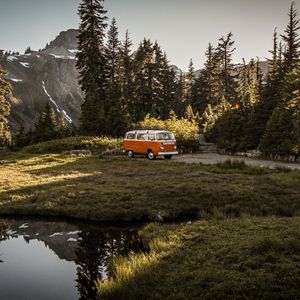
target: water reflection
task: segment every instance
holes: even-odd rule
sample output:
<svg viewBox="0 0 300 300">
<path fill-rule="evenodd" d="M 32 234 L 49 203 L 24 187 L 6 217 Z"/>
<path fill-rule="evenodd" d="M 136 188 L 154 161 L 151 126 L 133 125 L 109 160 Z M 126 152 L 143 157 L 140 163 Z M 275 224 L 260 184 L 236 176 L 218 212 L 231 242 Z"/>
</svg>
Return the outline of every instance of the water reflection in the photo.
<svg viewBox="0 0 300 300">
<path fill-rule="evenodd" d="M 96 290 L 95 283 L 97 279 L 104 280 L 111 275 L 111 259 L 116 256 L 126 255 L 140 251 L 140 244 L 138 240 L 136 228 L 112 227 L 82 223 L 73 223 L 50 221 L 10 219 L 11 220 L 0 220 L 10 224 L 10 228 L 6 232 L 6 240 L 0 242 L 0 258 L 3 262 L 0 266 L 1 297 L 7 299 L 96 299 Z M 18 289 L 14 288 L 17 284 Z"/>
</svg>

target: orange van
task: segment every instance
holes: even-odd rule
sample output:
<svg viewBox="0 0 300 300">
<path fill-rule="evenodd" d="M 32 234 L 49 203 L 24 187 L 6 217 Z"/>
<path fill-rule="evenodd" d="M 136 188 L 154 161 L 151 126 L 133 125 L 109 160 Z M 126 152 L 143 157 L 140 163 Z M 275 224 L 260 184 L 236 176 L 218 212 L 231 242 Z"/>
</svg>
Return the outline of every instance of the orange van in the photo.
<svg viewBox="0 0 300 300">
<path fill-rule="evenodd" d="M 152 160 L 156 158 L 156 156 L 163 156 L 167 159 L 171 159 L 173 155 L 177 155 L 178 154 L 176 142 L 174 135 L 172 132 L 160 130 L 138 130 L 132 131 L 126 133 L 124 141 L 124 148 L 126 153 L 129 158 L 133 158 L 135 154 L 145 154 L 148 159 Z"/>
</svg>

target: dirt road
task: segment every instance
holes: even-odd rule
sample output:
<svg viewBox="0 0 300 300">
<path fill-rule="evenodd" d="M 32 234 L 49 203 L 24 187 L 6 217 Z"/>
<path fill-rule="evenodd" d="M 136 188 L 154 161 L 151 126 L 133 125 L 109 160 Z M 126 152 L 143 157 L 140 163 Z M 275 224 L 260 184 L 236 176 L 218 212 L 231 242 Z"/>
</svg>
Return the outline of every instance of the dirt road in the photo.
<svg viewBox="0 0 300 300">
<path fill-rule="evenodd" d="M 252 166 L 256 166 L 267 167 L 273 169 L 277 167 L 285 167 L 297 170 L 300 170 L 300 163 L 288 163 L 269 160 L 258 159 L 245 157 L 237 156 L 222 155 L 214 153 L 204 153 L 202 154 L 186 154 L 177 156 L 172 159 L 174 161 L 189 163 L 215 164 L 219 162 L 224 162 L 227 160 L 233 160 L 244 161 L 247 165 Z"/>
</svg>

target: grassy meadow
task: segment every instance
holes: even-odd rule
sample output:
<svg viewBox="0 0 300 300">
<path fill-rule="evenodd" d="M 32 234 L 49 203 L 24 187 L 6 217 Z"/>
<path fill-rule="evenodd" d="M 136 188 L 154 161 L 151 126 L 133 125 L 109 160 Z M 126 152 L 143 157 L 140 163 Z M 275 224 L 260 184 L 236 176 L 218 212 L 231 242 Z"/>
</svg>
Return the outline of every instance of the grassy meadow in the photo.
<svg viewBox="0 0 300 300">
<path fill-rule="evenodd" d="M 114 267 L 115 277 L 110 280 L 98 283 L 100 299 L 121 299 L 125 300 L 134 299 L 167 299 L 171 300 L 210 299 L 273 299 L 300 299 L 300 218 L 256 217 L 244 217 L 232 219 L 225 218 L 197 221 L 189 225 L 187 223 L 183 224 L 164 225 L 154 224 L 149 225 L 140 233 L 143 239 L 149 242 L 150 253 L 134 255 L 128 258 L 117 258 Z"/>
<path fill-rule="evenodd" d="M 111 152 L 97 146 L 101 150 L 92 155 L 74 155 L 66 152 L 61 154 L 59 142 L 28 147 L 20 152 L 0 152 L 0 215 L 29 215 L 70 217 L 88 220 L 115 222 L 152 221 L 162 218 L 166 221 L 180 221 L 175 224 L 148 224 L 140 232 L 141 239 L 149 251 L 143 253 L 115 259 L 112 263 L 114 275 L 111 279 L 98 283 L 99 295 L 101 299 L 267 299 L 300 299 L 300 172 L 281 168 L 276 170 L 247 166 L 242 163 L 230 162 L 215 165 L 187 164 L 163 160 L 149 161 L 141 158 L 131 160 L 123 156 L 103 155 Z M 56 153 L 40 154 L 47 149 Z M 114 148 L 118 143 L 107 141 Z"/>
<path fill-rule="evenodd" d="M 154 162 L 143 159 L 130 160 L 124 157 L 104 157 L 100 155 L 87 156 L 66 154 L 53 154 L 35 155 L 20 152 L 16 153 L 1 154 L 0 167 L 0 214 L 44 215 L 55 216 L 63 216 L 102 221 L 112 221 L 155 220 L 158 214 L 166 220 L 172 220 L 180 218 L 195 218 L 222 213 L 229 217 L 238 217 L 243 214 L 259 216 L 271 215 L 282 216 L 296 216 L 300 214 L 300 172 L 295 171 L 277 170 L 273 171 L 266 169 L 246 167 L 242 165 L 219 164 L 215 166 L 191 165 L 169 161 L 159 160 Z"/>
</svg>

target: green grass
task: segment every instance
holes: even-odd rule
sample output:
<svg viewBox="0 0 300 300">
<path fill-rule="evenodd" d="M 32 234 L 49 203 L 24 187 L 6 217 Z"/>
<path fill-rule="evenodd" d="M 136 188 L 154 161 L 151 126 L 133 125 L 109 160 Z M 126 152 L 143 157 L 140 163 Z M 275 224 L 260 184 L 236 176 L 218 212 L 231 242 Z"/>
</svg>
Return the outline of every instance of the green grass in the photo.
<svg viewBox="0 0 300 300">
<path fill-rule="evenodd" d="M 1 154 L 0 166 L 0 214 L 13 214 L 63 216 L 102 221 L 110 221 L 155 220 L 158 213 L 166 219 L 172 220 L 182 217 L 195 218 L 223 214 L 229 217 L 238 217 L 243 214 L 262 216 L 268 215 L 287 216 L 298 216 L 300 211 L 300 172 L 294 171 L 287 173 L 282 171 L 248 167 L 222 166 L 191 165 L 162 160 L 152 161 L 141 159 L 130 160 L 124 157 L 103 158 L 102 156 L 79 156 L 67 154 L 56 154 L 34 155 L 22 152 Z"/>
<path fill-rule="evenodd" d="M 101 150 L 95 155 L 47 154 L 30 154 L 28 149 L 16 153 L 0 152 L 0 215 L 31 215 L 72 217 L 89 220 L 112 221 L 155 220 L 159 214 L 166 220 L 177 220 L 182 217 L 199 219 L 188 226 L 186 221 L 181 225 L 166 225 L 150 224 L 139 233 L 149 252 L 118 259 L 113 262 L 114 276 L 111 280 L 97 283 L 101 299 L 269 299 L 300 299 L 300 172 L 283 169 L 272 170 L 258 167 L 249 167 L 243 164 L 231 162 L 215 165 L 187 164 L 164 160 L 150 161 L 143 159 L 130 160 L 125 157 L 104 157 Z M 55 142 L 38 149 L 59 149 Z M 0 225 L 0 237 L 4 227 Z"/>
<path fill-rule="evenodd" d="M 142 239 L 149 242 L 150 253 L 133 255 L 126 258 L 119 258 L 114 261 L 114 277 L 108 281 L 98 282 L 98 289 L 101 299 L 179 299 L 295 299 L 300 299 L 300 218 L 257 217 L 218 220 L 198 221 L 189 225 L 159 225 L 151 224 L 141 232 Z"/>
<path fill-rule="evenodd" d="M 53 140 L 36 144 L 31 145 L 24 147 L 21 151 L 25 153 L 43 154 L 46 153 L 60 153 L 67 152 L 73 150 L 90 150 L 94 152 L 103 154 L 110 153 L 122 153 L 123 147 L 123 139 L 118 139 L 107 137 L 98 137 L 78 136 L 61 139 Z"/>
</svg>

